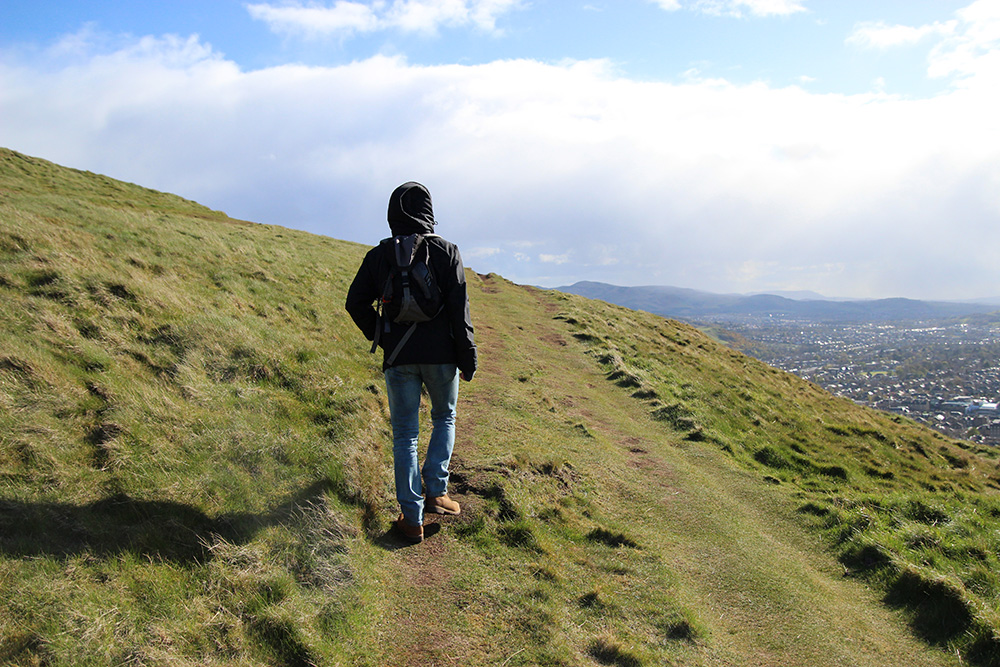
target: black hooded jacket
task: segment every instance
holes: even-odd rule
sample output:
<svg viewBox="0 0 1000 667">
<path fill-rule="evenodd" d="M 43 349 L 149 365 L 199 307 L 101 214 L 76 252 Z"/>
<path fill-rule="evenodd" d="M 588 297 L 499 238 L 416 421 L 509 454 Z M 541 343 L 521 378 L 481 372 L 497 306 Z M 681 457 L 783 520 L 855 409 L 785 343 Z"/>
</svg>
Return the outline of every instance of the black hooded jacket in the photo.
<svg viewBox="0 0 1000 667">
<path fill-rule="evenodd" d="M 477 354 L 470 314 L 464 268 L 457 246 L 436 235 L 424 239 L 429 249 L 430 268 L 443 294 L 444 306 L 440 314 L 432 320 L 418 324 L 412 335 L 399 352 L 392 365 L 455 363 L 468 381 L 477 369 Z M 380 244 L 367 253 L 348 292 L 345 308 L 368 340 L 375 340 L 377 313 L 373 305 L 381 296 L 382 289 L 389 274 L 389 260 Z M 410 182 L 398 187 L 391 195 L 388 210 L 388 223 L 393 236 L 413 234 L 432 234 L 435 223 L 431 198 L 427 189 L 418 183 Z M 383 369 L 389 365 L 385 362 L 409 326 L 391 322 L 389 330 L 380 333 L 379 344 L 383 349 Z"/>
</svg>

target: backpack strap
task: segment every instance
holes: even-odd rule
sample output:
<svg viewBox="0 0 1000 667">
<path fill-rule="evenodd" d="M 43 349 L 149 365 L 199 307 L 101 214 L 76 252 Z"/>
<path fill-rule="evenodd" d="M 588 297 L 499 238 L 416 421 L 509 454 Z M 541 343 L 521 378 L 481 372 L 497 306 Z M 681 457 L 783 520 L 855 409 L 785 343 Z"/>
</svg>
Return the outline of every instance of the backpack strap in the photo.
<svg viewBox="0 0 1000 667">
<path fill-rule="evenodd" d="M 415 260 L 415 255 L 419 248 L 423 246 L 421 237 L 417 234 L 412 236 L 398 237 L 394 238 L 395 265 L 400 277 L 401 294 L 398 295 L 404 304 L 410 302 L 410 268 Z"/>
<path fill-rule="evenodd" d="M 384 314 L 384 299 L 386 298 L 387 292 L 391 292 L 392 277 L 394 272 L 392 256 L 393 252 L 392 246 L 393 242 L 393 236 L 380 241 L 380 246 L 386 246 L 383 254 L 389 266 L 389 271 L 382 289 L 376 302 L 376 326 L 370 353 L 374 354 L 378 347 L 383 328 L 388 331 L 389 327 L 389 323 Z"/>
<path fill-rule="evenodd" d="M 383 297 L 381 294 L 377 300 L 376 313 L 376 323 L 372 347 L 371 345 L 370 353 L 374 354 L 378 347 L 383 327 L 388 331 L 389 327 L 389 322 L 385 319 Z M 392 277 L 391 272 L 383 288 L 383 295 L 387 289 L 390 289 Z"/>
<path fill-rule="evenodd" d="M 418 323 L 414 321 L 409 327 L 386 361 L 386 365 L 391 366 L 402 348 L 412 335 L 416 328 Z"/>
</svg>

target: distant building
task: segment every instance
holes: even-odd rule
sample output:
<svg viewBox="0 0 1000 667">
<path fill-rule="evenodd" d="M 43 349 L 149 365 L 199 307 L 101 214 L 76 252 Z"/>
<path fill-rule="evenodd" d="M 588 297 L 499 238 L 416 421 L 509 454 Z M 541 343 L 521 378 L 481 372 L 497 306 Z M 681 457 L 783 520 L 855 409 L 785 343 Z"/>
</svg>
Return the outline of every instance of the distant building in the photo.
<svg viewBox="0 0 1000 667">
<path fill-rule="evenodd" d="M 980 428 L 980 432 L 987 440 L 996 441 L 1000 441 L 1000 419 L 992 421 L 990 424 Z"/>
<path fill-rule="evenodd" d="M 974 402 L 966 408 L 965 412 L 967 416 L 973 416 L 971 417 L 981 416 L 985 417 L 990 416 L 1000 416 L 998 412 L 998 403 L 978 402 Z"/>
<path fill-rule="evenodd" d="M 973 398 L 962 396 L 953 398 L 940 404 L 939 410 L 947 412 L 956 412 L 965 414 L 973 404 Z"/>
</svg>

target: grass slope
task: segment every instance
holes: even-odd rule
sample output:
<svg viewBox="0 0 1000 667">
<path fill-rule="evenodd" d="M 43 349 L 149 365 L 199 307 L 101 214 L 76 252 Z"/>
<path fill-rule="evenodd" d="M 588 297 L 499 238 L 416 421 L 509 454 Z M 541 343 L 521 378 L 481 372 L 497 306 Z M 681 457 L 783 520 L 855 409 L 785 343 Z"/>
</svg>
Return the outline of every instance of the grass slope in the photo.
<svg viewBox="0 0 1000 667">
<path fill-rule="evenodd" d="M 815 387 L 727 349 L 685 325 L 577 297 L 514 285 L 497 276 L 468 275 L 483 369 L 462 391 L 452 491 L 463 503 L 463 515 L 438 519 L 424 544 L 404 549 L 388 528 L 394 513 L 386 403 L 377 364 L 341 307 L 364 247 L 281 228 L 245 223 L 179 198 L 0 149 L 0 619 L 0 663 L 16 665 L 477 665 L 911 665 L 997 664 L 999 481 L 995 455 L 837 399 Z"/>
</svg>

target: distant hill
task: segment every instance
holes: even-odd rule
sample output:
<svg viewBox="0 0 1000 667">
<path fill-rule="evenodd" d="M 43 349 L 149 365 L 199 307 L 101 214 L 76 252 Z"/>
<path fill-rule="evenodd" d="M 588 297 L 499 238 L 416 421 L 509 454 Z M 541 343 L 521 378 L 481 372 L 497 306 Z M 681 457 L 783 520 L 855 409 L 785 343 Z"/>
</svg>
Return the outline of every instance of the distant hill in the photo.
<svg viewBox="0 0 1000 667">
<path fill-rule="evenodd" d="M 251 666 L 596 665 L 925 667 L 1000 664 L 1000 452 L 942 436 L 900 417 L 868 410 L 717 343 L 690 325 L 580 296 L 514 284 L 496 275 L 466 274 L 482 365 L 473 382 L 462 384 L 450 491 L 464 508 L 459 516 L 430 518 L 425 543 L 407 547 L 389 528 L 398 511 L 393 492 L 390 428 L 381 365 L 343 310 L 345 293 L 368 246 L 235 219 L 184 199 L 0 148 L 0 665 L 150 665 Z"/>
<path fill-rule="evenodd" d="M 794 293 L 795 298 L 775 294 L 724 295 L 684 288 L 653 286 L 625 287 L 596 282 L 582 281 L 569 286 L 555 288 L 560 291 L 596 299 L 669 317 L 684 319 L 767 316 L 835 322 L 899 321 L 957 317 L 998 311 L 996 303 L 980 302 L 934 302 L 900 298 L 869 300 L 829 300 L 810 293 Z"/>
</svg>

